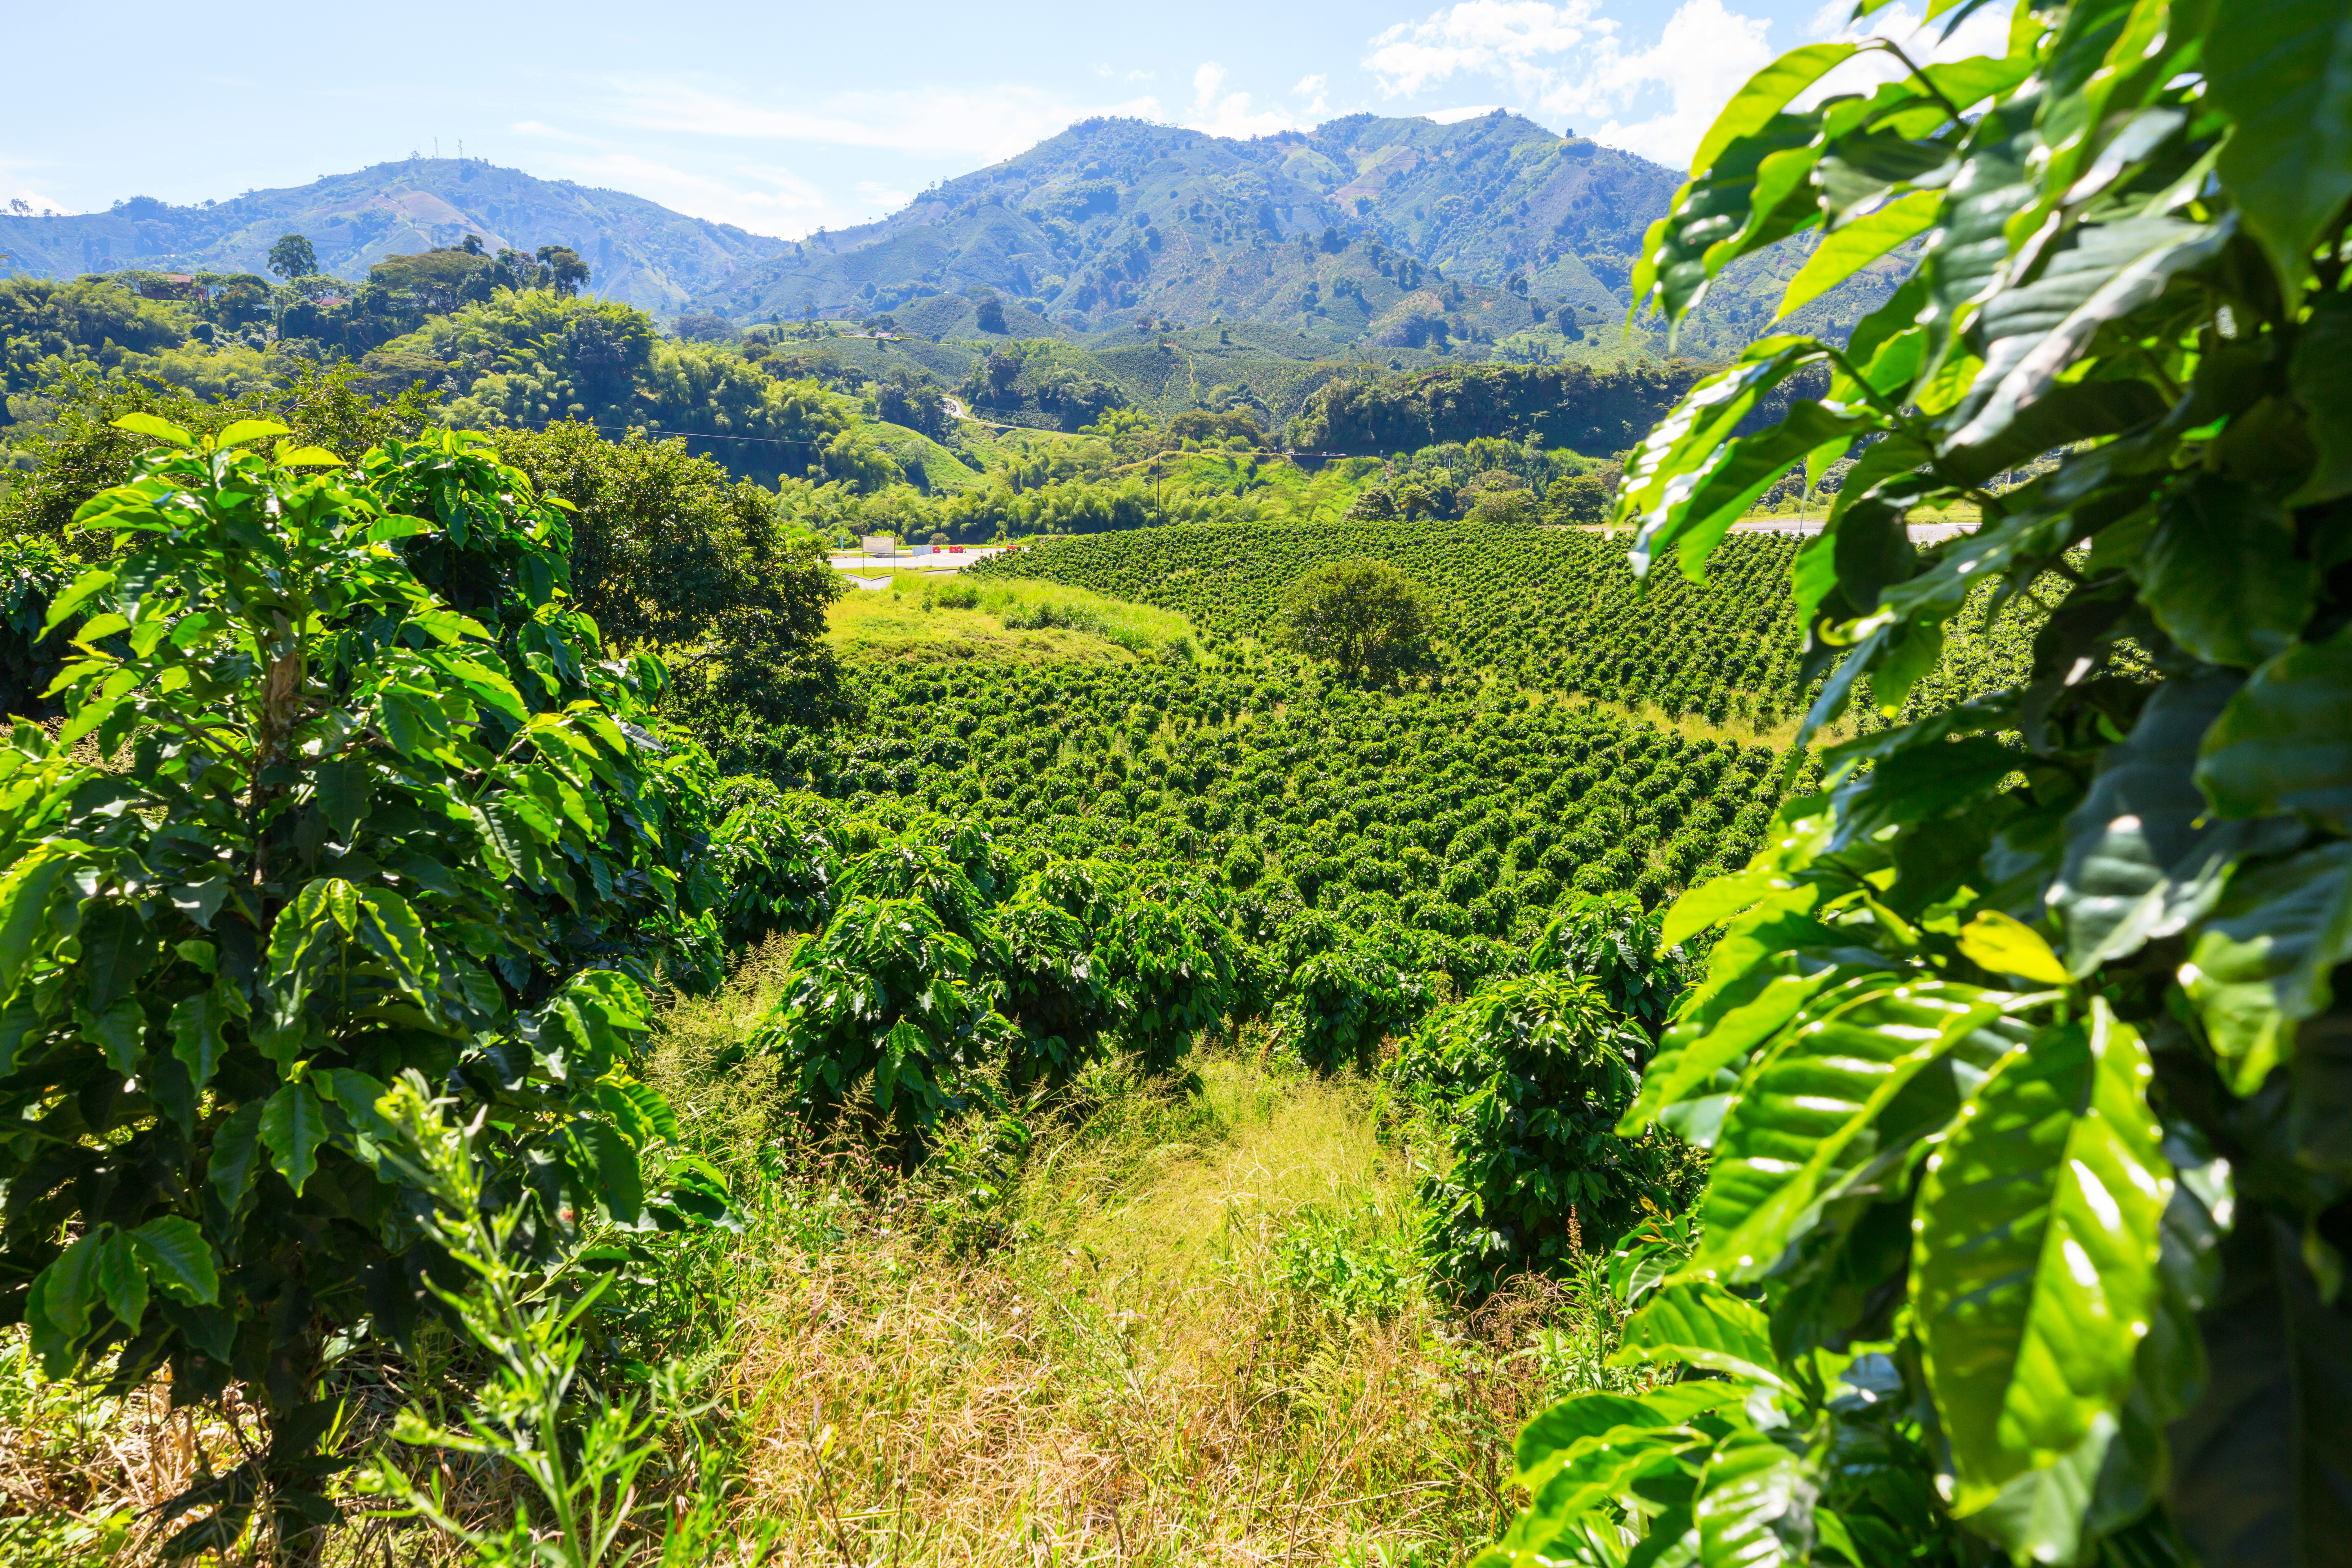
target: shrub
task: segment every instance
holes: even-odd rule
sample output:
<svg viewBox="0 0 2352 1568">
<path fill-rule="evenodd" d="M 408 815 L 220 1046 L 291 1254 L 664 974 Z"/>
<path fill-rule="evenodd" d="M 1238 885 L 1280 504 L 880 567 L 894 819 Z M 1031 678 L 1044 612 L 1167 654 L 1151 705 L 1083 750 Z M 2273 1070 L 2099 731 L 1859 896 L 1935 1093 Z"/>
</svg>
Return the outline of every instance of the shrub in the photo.
<svg viewBox="0 0 2352 1568">
<path fill-rule="evenodd" d="M 1639 1088 L 1635 1066 L 1645 1042 L 1592 980 L 1555 972 L 1489 978 L 1466 999 L 1432 1014 L 1392 1066 L 1391 1082 L 1433 1107 L 1453 1163 L 1423 1184 L 1429 1227 L 1424 1243 L 1440 1275 L 1479 1295 L 1518 1269 L 1560 1272 L 1582 1251 L 1603 1251 L 1637 1221 L 1644 1204 L 1671 1211 L 1686 1205 L 1697 1184 L 1697 1163 L 1678 1141 L 1662 1133 L 1623 1138 L 1613 1131 Z"/>
<path fill-rule="evenodd" d="M 628 1073 L 628 1047 L 646 1011 L 637 984 L 597 961 L 648 971 L 663 952 L 648 928 L 677 918 L 691 824 L 670 814 L 667 777 L 696 756 L 645 729 L 659 667 L 604 662 L 593 626 L 552 595 L 564 529 L 521 479 L 455 437 L 374 454 L 354 468 L 312 447 L 268 459 L 249 448 L 285 427 L 248 421 L 199 440 L 151 416 L 123 425 L 167 444 L 73 518 L 124 547 L 57 596 L 48 622 L 79 620 L 75 656 L 57 679 L 69 716 L 55 738 L 22 722 L 0 753 L 1 1115 L 19 1131 L 0 1147 L 6 1299 L 53 1376 L 111 1355 L 110 1385 L 124 1390 L 168 1365 L 177 1400 L 218 1395 L 233 1378 L 257 1391 L 272 1443 L 183 1502 L 217 1506 L 180 1535 L 175 1552 L 234 1545 L 261 1498 L 282 1540 L 330 1517 L 310 1454 L 332 1411 L 310 1400 L 331 1335 L 407 1335 L 434 1280 L 457 1279 L 436 1241 L 394 1218 L 423 1197 L 402 1170 L 381 1163 L 376 1106 L 388 1080 L 412 1070 L 443 1085 L 459 1118 L 494 1117 L 487 1178 L 517 1216 L 518 1246 L 551 1257 L 597 1215 L 626 1226 L 676 1223 L 708 1194 L 657 1193 L 667 1110 Z M 498 634 L 446 604 L 411 569 L 400 543 L 466 527 L 465 541 L 530 562 Z M 394 511 L 383 497 L 429 468 L 438 518 Z M 111 772 L 74 760 L 83 738 L 131 765 Z"/>
</svg>

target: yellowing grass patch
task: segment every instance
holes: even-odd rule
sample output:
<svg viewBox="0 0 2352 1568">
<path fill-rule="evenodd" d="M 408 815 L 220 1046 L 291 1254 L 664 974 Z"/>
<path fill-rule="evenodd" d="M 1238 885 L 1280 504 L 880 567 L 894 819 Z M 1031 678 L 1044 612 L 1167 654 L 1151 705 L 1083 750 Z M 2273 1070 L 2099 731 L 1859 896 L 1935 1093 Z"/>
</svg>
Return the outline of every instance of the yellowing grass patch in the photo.
<svg viewBox="0 0 2352 1568">
<path fill-rule="evenodd" d="M 1031 661 L 1120 660 L 1151 656 L 1176 645 L 1192 645 L 1193 627 L 1180 613 L 1116 600 L 1057 584 L 1012 579 L 978 584 L 949 574 L 897 574 L 887 590 L 852 589 L 830 613 L 828 639 L 842 658 L 939 660 L 992 658 Z"/>
</svg>

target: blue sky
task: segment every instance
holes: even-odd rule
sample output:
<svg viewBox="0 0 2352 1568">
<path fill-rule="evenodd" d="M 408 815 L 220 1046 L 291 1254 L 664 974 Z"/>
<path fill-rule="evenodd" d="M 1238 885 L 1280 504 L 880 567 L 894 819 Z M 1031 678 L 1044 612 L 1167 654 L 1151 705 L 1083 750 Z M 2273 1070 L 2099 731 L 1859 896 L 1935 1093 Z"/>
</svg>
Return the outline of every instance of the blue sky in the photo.
<svg viewBox="0 0 2352 1568">
<path fill-rule="evenodd" d="M 11 24 L 15 65 L 0 115 L 0 201 L 78 213 L 140 194 L 181 204 L 283 184 L 435 150 L 635 193 L 695 215 L 785 237 L 880 216 L 930 183 L 1013 154 L 1088 114 L 1117 113 L 1252 136 L 1361 110 L 1449 118 L 1500 105 L 1673 164 L 1683 163 L 1720 101 L 1772 54 L 1843 27 L 1848 5 L 1801 0 L 1472 0 L 1438 6 L 1347 0 L 1307 6 L 1197 0 L 1147 8 L 1053 1 L 1005 8 L 919 3 L 578 5 L 551 8 L 425 1 L 392 9 L 121 1 L 103 8 L 43 6 Z M 1921 0 L 1905 0 L 1873 17 L 1874 29 L 1906 37 L 1918 24 Z M 1969 23 L 1969 52 L 1997 48 L 2006 20 L 1990 14 Z"/>
</svg>

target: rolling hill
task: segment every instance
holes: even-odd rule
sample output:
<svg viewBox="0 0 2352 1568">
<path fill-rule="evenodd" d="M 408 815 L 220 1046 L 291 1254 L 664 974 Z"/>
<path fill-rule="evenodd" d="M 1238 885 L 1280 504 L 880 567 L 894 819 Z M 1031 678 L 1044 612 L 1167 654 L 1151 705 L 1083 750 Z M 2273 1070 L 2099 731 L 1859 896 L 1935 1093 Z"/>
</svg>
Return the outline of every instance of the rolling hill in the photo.
<svg viewBox="0 0 2352 1568">
<path fill-rule="evenodd" d="M 598 292 L 649 310 L 667 313 L 748 265 L 791 249 L 789 242 L 691 217 L 628 194 L 544 180 L 479 160 L 423 159 L 381 164 L 296 187 L 251 192 L 226 201 L 176 207 L 151 197 L 133 197 L 108 212 L 52 217 L 0 216 L 0 247 L 22 271 L 56 278 L 127 268 L 261 272 L 271 243 L 287 232 L 310 237 L 324 271 L 357 282 L 383 258 L 457 244 L 470 232 L 491 248 L 533 249 L 548 242 L 571 247 L 590 263 Z"/>
</svg>

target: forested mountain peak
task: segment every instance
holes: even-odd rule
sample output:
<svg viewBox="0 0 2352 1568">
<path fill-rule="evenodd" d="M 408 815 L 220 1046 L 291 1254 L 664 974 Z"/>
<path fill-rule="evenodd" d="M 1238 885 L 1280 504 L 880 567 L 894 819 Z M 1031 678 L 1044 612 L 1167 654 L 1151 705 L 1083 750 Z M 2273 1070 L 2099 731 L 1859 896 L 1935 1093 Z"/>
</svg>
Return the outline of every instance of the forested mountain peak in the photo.
<svg viewBox="0 0 2352 1568">
<path fill-rule="evenodd" d="M 109 212 L 49 217 L 0 216 L 0 247 L 23 271 L 59 278 L 123 268 L 261 272 L 272 244 L 284 233 L 298 232 L 310 239 L 322 270 L 355 282 L 387 257 L 458 244 L 468 234 L 478 235 L 489 249 L 533 250 L 550 243 L 572 248 L 591 265 L 598 292 L 648 310 L 668 310 L 748 263 L 789 248 L 786 242 L 692 217 L 626 193 L 547 180 L 477 159 L 440 158 L 386 163 L 295 187 L 251 191 L 228 200 L 178 206 L 142 195 L 118 204 Z"/>
<path fill-rule="evenodd" d="M 1360 114 L 1247 141 L 1122 118 L 1084 121 L 1014 157 L 936 185 L 883 221 L 816 235 L 706 289 L 695 307 L 740 321 L 886 312 L 919 335 L 977 338 L 1000 330 L 982 319 L 985 298 L 998 296 L 1010 331 L 1072 336 L 1226 321 L 1274 324 L 1333 342 L 1418 347 L 1451 337 L 1512 345 L 1510 358 L 1552 358 L 1631 303 L 1625 290 L 1645 224 L 1671 198 L 1681 176 L 1636 156 L 1500 111 L 1452 123 Z M 1722 281 L 1715 305 L 1684 331 L 1702 353 L 1746 342 L 1769 314 L 1759 303 L 1788 268 L 1759 264 Z M 1832 305 L 1831 321 L 1859 313 Z"/>
</svg>

